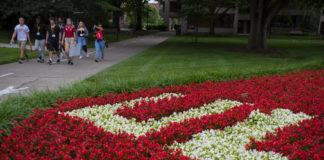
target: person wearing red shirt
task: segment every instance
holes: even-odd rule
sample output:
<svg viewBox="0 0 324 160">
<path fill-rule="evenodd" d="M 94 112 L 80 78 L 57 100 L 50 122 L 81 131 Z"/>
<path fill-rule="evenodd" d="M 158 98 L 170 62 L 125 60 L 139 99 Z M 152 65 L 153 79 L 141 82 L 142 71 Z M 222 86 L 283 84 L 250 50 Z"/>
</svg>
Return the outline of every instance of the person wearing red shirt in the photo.
<svg viewBox="0 0 324 160">
<path fill-rule="evenodd" d="M 73 27 L 72 22 L 70 18 L 67 18 L 66 22 L 66 26 L 63 29 L 63 38 L 65 47 L 65 51 L 67 56 L 69 59 L 68 63 L 69 65 L 73 65 L 73 58 L 69 56 L 69 50 L 71 45 L 76 43 L 76 30 L 74 26 Z"/>
</svg>

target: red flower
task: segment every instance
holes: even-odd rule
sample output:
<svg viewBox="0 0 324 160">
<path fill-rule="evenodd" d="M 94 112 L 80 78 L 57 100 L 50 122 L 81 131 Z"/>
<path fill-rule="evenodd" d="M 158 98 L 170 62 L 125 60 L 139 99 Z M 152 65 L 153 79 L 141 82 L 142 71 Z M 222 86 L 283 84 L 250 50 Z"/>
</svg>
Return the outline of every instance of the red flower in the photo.
<svg viewBox="0 0 324 160">
<path fill-rule="evenodd" d="M 185 142 L 191 139 L 192 135 L 208 129 L 223 129 L 228 126 L 232 126 L 248 118 L 251 111 L 258 109 L 265 113 L 269 113 L 273 110 L 280 108 L 289 109 L 296 113 L 302 112 L 315 117 L 310 120 L 306 120 L 297 124 L 278 129 L 276 133 L 269 133 L 264 137 L 264 141 L 259 142 L 251 139 L 251 145 L 246 145 L 246 149 L 256 149 L 260 151 L 272 151 L 280 153 L 291 159 L 324 159 L 324 146 L 323 142 L 324 124 L 324 94 L 323 90 L 324 82 L 324 70 L 315 71 L 311 70 L 301 72 L 291 73 L 281 76 L 277 75 L 273 76 L 255 77 L 248 80 L 243 79 L 225 82 L 206 82 L 202 84 L 196 84 L 173 86 L 162 88 L 150 88 L 146 90 L 139 90 L 132 93 L 127 92 L 120 94 L 110 94 L 96 98 L 92 97 L 71 99 L 67 101 L 59 100 L 55 106 L 46 110 L 35 109 L 35 113 L 15 126 L 8 137 L 0 136 L 0 159 L 149 159 L 190 159 L 182 154 L 181 150 L 169 150 L 166 146 L 176 142 Z M 166 98 L 155 101 L 143 102 L 117 110 L 116 113 L 127 118 L 134 118 L 138 121 L 145 121 L 150 118 L 159 119 L 175 112 L 181 112 L 210 103 L 218 99 L 227 99 L 240 101 L 246 104 L 229 109 L 220 114 L 207 115 L 202 117 L 188 119 L 183 122 L 173 122 L 157 131 L 153 130 L 144 136 L 137 137 L 123 132 L 115 134 L 106 131 L 102 128 L 94 126 L 93 122 L 76 117 L 72 117 L 58 113 L 95 105 L 101 105 L 118 103 L 142 97 L 153 97 L 165 93 L 181 93 L 185 97 L 178 97 Z"/>
</svg>

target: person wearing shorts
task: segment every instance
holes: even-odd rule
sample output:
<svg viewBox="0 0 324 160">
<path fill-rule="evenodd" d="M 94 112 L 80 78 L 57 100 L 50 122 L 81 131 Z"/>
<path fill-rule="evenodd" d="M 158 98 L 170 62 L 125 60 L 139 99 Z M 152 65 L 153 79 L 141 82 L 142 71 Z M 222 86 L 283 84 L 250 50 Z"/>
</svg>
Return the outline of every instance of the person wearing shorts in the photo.
<svg viewBox="0 0 324 160">
<path fill-rule="evenodd" d="M 52 55 L 55 50 L 57 54 L 57 63 L 61 62 L 60 61 L 60 59 L 59 44 L 61 43 L 60 38 L 61 40 L 61 35 L 59 26 L 55 24 L 55 20 L 52 16 L 50 19 L 50 24 L 47 28 L 46 41 L 47 47 L 49 51 L 49 62 L 48 62 L 51 66 L 52 62 L 53 64 Z"/>
<path fill-rule="evenodd" d="M 27 39 L 30 45 L 30 49 L 32 50 L 32 44 L 31 42 L 29 33 L 30 31 L 27 25 L 24 24 L 24 18 L 20 17 L 22 18 L 19 18 L 19 24 L 15 26 L 13 34 L 11 39 L 11 43 L 13 43 L 16 36 L 17 36 L 18 44 L 18 45 L 20 49 L 20 58 L 18 62 L 21 64 L 24 56 L 25 56 L 26 60 L 28 60 L 28 56 L 26 52 L 26 45 Z"/>
<path fill-rule="evenodd" d="M 65 52 L 68 58 L 69 58 L 68 63 L 69 65 L 73 65 L 73 57 L 70 57 L 69 54 L 70 46 L 74 44 L 76 44 L 76 30 L 74 26 L 73 27 L 72 22 L 70 18 L 67 18 L 66 22 L 66 26 L 63 29 L 63 39 L 65 48 Z"/>
<path fill-rule="evenodd" d="M 46 31 L 46 27 L 45 25 L 41 23 L 41 19 L 42 18 L 38 17 L 36 19 L 36 25 L 35 23 L 34 28 L 35 46 L 35 50 L 37 53 L 38 54 L 38 58 L 37 62 L 42 63 L 44 63 L 45 53 L 45 47 Z M 41 52 L 40 50 L 41 48 Z"/>
</svg>

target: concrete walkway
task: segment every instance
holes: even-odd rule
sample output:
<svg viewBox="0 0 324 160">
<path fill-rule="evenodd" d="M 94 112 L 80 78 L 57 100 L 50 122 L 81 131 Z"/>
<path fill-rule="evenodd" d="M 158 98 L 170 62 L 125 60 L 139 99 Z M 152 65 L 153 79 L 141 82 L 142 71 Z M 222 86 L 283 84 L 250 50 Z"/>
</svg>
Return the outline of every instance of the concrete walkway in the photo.
<svg viewBox="0 0 324 160">
<path fill-rule="evenodd" d="M 28 93 L 33 90 L 39 91 L 47 89 L 54 90 L 58 89 L 59 86 L 65 86 L 84 79 L 95 74 L 100 71 L 115 64 L 120 62 L 145 50 L 164 41 L 173 34 L 169 32 L 160 33 L 149 35 L 132 39 L 110 44 L 108 48 L 105 49 L 105 61 L 97 63 L 93 61 L 95 54 L 94 49 L 90 49 L 91 57 L 79 60 L 79 57 L 75 57 L 74 66 L 68 66 L 66 60 L 58 64 L 49 65 L 46 63 L 43 64 L 37 63 L 35 59 L 19 64 L 17 62 L 3 65 L 0 65 L 0 98 L 5 95 L 16 93 Z"/>
</svg>

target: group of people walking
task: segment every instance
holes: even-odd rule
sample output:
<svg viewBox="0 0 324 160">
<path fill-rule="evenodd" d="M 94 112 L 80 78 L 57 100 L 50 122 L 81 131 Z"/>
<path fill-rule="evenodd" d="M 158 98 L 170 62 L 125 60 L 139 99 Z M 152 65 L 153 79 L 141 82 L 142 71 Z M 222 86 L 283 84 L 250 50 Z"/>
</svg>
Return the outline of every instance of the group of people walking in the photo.
<svg viewBox="0 0 324 160">
<path fill-rule="evenodd" d="M 60 63 L 62 58 L 67 57 L 69 65 L 73 65 L 73 57 L 77 55 L 70 55 L 70 48 L 75 47 L 80 48 L 80 52 L 79 57 L 81 60 L 83 57 L 83 51 L 85 52 L 85 56 L 89 58 L 90 56 L 87 49 L 87 40 L 89 33 L 86 26 L 85 26 L 84 22 L 80 21 L 76 29 L 72 22 L 73 21 L 69 18 L 66 19 L 66 24 L 64 24 L 63 19 L 59 17 L 56 22 L 54 17 L 49 17 L 49 25 L 42 24 L 40 17 L 37 17 L 34 25 L 32 31 L 31 31 L 35 39 L 35 50 L 38 55 L 37 62 L 41 63 L 45 63 L 45 46 L 49 52 L 49 57 L 48 64 L 53 64 L 53 57 L 54 51 L 57 56 L 56 63 Z M 27 60 L 29 59 L 26 50 L 27 41 L 30 45 L 30 49 L 32 52 L 32 44 L 30 36 L 30 31 L 29 26 L 25 25 L 24 18 L 19 18 L 19 24 L 15 26 L 13 34 L 10 43 L 11 46 L 14 41 L 15 37 L 17 37 L 18 45 L 20 49 L 20 56 L 19 63 L 23 63 L 23 57 Z M 97 25 L 94 25 L 92 29 L 94 30 L 95 34 L 95 41 L 96 55 L 95 62 L 103 61 L 104 57 L 104 49 L 106 45 L 103 32 L 104 30 L 101 24 Z M 99 52 L 101 52 L 101 56 L 99 59 Z"/>
</svg>

